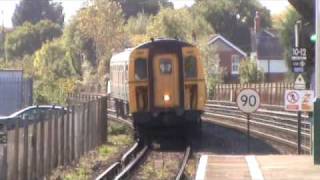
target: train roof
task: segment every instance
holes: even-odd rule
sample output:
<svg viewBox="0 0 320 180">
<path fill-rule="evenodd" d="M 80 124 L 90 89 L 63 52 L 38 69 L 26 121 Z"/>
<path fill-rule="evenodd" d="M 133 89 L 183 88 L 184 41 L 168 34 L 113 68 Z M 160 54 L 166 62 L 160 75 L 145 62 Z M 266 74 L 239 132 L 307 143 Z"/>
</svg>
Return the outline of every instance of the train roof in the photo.
<svg viewBox="0 0 320 180">
<path fill-rule="evenodd" d="M 128 62 L 129 60 L 130 55 L 133 50 L 133 48 L 128 48 L 123 51 L 119 53 L 114 54 L 111 58 L 110 63 L 111 64 L 122 64 Z"/>
<path fill-rule="evenodd" d="M 145 43 L 141 44 L 134 48 L 136 49 L 147 48 L 154 44 L 159 44 L 159 45 L 163 44 L 167 44 L 167 43 L 169 44 L 176 43 L 177 46 L 178 44 L 182 46 L 183 47 L 195 46 L 191 44 L 184 41 L 179 40 L 175 39 L 167 38 L 157 38 L 159 39 L 155 39 Z"/>
<path fill-rule="evenodd" d="M 179 45 L 183 47 L 191 47 L 195 46 L 191 44 L 180 40 L 167 38 L 158 38 L 145 43 L 141 44 L 134 48 L 128 48 L 121 52 L 112 55 L 110 62 L 110 65 L 119 64 L 125 64 L 129 61 L 130 55 L 133 50 L 138 49 L 148 48 L 153 45 L 162 45 L 167 47 L 173 45 Z"/>
</svg>

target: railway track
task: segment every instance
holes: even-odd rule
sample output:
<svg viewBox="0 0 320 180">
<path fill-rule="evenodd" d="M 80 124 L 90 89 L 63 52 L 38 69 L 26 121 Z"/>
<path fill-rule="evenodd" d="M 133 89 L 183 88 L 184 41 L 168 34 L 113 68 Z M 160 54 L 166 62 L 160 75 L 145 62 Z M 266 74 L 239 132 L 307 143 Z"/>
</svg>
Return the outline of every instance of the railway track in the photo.
<svg viewBox="0 0 320 180">
<path fill-rule="evenodd" d="M 124 179 L 128 177 L 132 171 L 146 154 L 149 149 L 150 148 L 146 145 L 142 147 L 140 146 L 138 142 L 136 142 L 127 152 L 123 154 L 120 160 L 114 163 L 110 166 L 95 179 L 98 180 L 108 180 L 112 179 L 117 180 Z"/>
<path fill-rule="evenodd" d="M 293 149 L 297 148 L 297 115 L 293 113 L 284 112 L 279 110 L 279 107 L 271 106 L 271 110 L 267 109 L 268 107 L 263 107 L 251 116 L 250 122 L 251 126 L 251 131 L 252 135 L 259 137 L 259 138 L 269 140 L 269 141 L 279 143 Z M 204 114 L 203 119 L 216 124 L 226 127 L 237 129 L 241 131 L 246 132 L 247 128 L 247 122 L 246 115 L 240 112 L 233 102 L 209 101 L 206 108 L 206 112 Z M 307 116 L 303 116 L 301 124 L 301 140 L 302 144 L 301 147 L 304 152 L 310 153 L 310 122 Z"/>
<path fill-rule="evenodd" d="M 184 172 L 187 165 L 188 159 L 190 158 L 191 154 L 191 146 L 187 146 L 185 151 L 184 156 L 182 161 L 178 172 L 175 179 L 178 180 L 182 180 L 184 177 Z"/>
</svg>

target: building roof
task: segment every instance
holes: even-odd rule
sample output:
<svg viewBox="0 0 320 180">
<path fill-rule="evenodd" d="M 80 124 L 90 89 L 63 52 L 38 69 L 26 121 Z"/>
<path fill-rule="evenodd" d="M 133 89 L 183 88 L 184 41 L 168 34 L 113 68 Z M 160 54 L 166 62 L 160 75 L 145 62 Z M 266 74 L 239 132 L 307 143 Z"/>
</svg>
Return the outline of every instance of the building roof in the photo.
<svg viewBox="0 0 320 180">
<path fill-rule="evenodd" d="M 232 48 L 241 54 L 246 57 L 248 55 L 245 52 L 231 42 L 226 39 L 221 35 L 220 34 L 216 34 L 216 35 L 211 36 L 209 41 L 208 44 L 209 45 L 214 43 L 218 40 L 222 40 L 225 44 Z"/>
<path fill-rule="evenodd" d="M 257 54 L 257 59 L 260 60 L 282 60 L 284 51 L 277 33 L 275 30 L 263 30 L 257 33 L 255 33 L 252 29 L 251 34 L 251 38 L 252 52 L 256 52 Z"/>
</svg>

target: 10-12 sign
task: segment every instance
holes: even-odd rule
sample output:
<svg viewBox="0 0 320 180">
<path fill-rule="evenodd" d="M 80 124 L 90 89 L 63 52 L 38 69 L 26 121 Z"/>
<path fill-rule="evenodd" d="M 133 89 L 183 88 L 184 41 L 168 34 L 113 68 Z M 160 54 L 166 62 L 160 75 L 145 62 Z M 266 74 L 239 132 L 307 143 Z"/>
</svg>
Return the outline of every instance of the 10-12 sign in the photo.
<svg viewBox="0 0 320 180">
<path fill-rule="evenodd" d="M 240 110 L 246 113 L 250 113 L 254 112 L 259 108 L 260 104 L 260 97 L 258 93 L 253 89 L 249 89 L 249 88 L 247 89 L 242 89 L 238 95 L 237 97 L 237 101 L 236 101 L 238 106 Z"/>
</svg>

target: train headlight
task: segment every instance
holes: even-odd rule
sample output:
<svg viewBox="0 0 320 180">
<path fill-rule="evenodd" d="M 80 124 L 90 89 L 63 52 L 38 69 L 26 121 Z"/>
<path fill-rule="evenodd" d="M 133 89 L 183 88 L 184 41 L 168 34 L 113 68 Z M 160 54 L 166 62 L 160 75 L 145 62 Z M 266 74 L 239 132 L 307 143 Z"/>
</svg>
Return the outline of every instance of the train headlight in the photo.
<svg viewBox="0 0 320 180">
<path fill-rule="evenodd" d="M 166 93 L 163 97 L 164 101 L 170 101 L 170 96 L 167 94 Z"/>
</svg>

